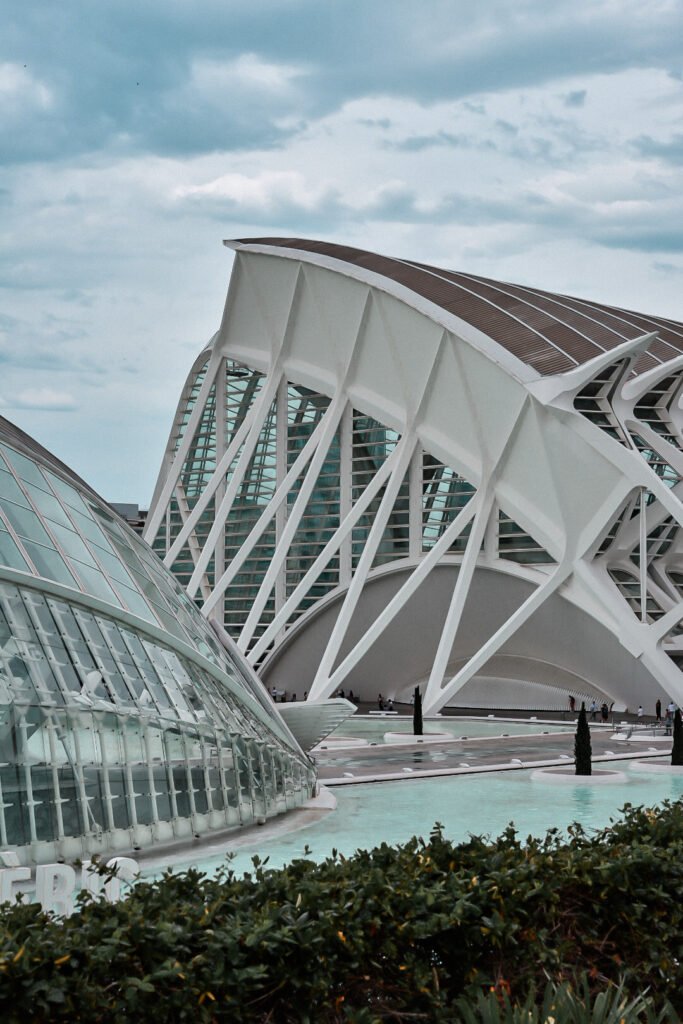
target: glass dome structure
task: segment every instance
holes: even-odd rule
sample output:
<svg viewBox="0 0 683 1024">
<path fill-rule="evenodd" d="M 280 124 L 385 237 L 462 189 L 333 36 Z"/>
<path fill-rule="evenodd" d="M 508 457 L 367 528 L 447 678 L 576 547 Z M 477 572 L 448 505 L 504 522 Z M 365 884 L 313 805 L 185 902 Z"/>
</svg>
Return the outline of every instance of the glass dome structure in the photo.
<svg viewBox="0 0 683 1024">
<path fill-rule="evenodd" d="M 0 416 L 0 850 L 15 850 L 22 864 L 37 863 L 147 847 L 259 821 L 304 803 L 316 781 L 313 766 L 289 731 L 259 680 L 226 635 L 209 624 L 154 553 L 83 481 L 28 436 Z"/>
</svg>

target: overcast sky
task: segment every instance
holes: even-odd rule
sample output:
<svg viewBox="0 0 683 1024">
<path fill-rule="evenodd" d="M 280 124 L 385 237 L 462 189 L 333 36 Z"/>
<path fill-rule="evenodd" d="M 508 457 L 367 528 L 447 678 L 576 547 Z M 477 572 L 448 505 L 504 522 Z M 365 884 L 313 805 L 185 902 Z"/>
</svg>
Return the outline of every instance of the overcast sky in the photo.
<svg viewBox="0 0 683 1024">
<path fill-rule="evenodd" d="M 193 359 L 218 326 L 232 264 L 222 238 L 267 234 L 319 237 L 497 278 L 548 288 L 683 320 L 683 4 L 678 0 L 328 0 L 66 0 L 49 3 L 26 0 L 3 18 L 0 54 L 0 411 L 54 451 L 110 500 L 148 503 L 182 384 Z"/>
</svg>

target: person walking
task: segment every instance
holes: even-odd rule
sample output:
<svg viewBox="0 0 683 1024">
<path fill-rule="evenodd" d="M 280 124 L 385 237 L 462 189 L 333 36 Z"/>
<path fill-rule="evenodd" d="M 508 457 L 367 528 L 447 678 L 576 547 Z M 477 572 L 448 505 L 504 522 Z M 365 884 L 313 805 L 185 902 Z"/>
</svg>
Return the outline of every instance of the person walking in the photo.
<svg viewBox="0 0 683 1024">
<path fill-rule="evenodd" d="M 637 715 L 640 719 L 644 714 L 644 710 L 642 704 L 638 707 L 637 711 Z"/>
<path fill-rule="evenodd" d="M 662 707 L 661 700 L 657 699 L 655 707 L 656 715 L 656 721 L 661 723 L 661 715 Z"/>
<path fill-rule="evenodd" d="M 570 694 L 568 700 L 569 698 L 569 708 L 570 712 L 575 713 L 576 703 L 575 697 L 571 694 Z"/>
</svg>

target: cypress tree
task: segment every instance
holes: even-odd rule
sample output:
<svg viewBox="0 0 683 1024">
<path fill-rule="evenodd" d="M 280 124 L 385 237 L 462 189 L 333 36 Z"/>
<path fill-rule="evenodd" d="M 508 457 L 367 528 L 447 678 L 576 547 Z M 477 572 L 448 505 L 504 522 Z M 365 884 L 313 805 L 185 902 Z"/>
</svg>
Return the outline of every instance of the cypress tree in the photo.
<svg viewBox="0 0 683 1024">
<path fill-rule="evenodd" d="M 592 773 L 592 754 L 590 732 L 585 709 L 585 702 L 582 702 L 578 718 L 574 749 L 575 757 L 575 775 L 590 776 Z"/>
<path fill-rule="evenodd" d="M 674 716 L 673 727 L 673 736 L 672 755 L 671 762 L 672 766 L 683 766 L 683 724 L 680 710 L 676 708 Z"/>
<path fill-rule="evenodd" d="M 414 692 L 413 726 L 413 734 L 416 736 L 423 736 L 423 730 L 422 707 L 420 688 L 416 685 Z"/>
</svg>

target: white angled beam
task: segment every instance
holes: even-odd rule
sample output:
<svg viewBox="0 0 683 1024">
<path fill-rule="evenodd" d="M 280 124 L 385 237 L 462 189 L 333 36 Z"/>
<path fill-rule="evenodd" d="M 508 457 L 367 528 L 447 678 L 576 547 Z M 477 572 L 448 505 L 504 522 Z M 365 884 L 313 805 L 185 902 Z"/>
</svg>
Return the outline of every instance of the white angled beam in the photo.
<svg viewBox="0 0 683 1024">
<path fill-rule="evenodd" d="M 195 596 L 201 576 L 205 572 L 221 533 L 226 519 L 242 484 L 245 474 L 255 450 L 260 434 L 269 412 L 280 381 L 281 373 L 279 369 L 271 373 L 257 399 L 258 410 L 255 414 L 251 426 L 222 501 L 216 511 L 213 524 L 205 542 L 200 558 L 187 588 L 188 595 L 192 598 Z"/>
<path fill-rule="evenodd" d="M 425 702 L 424 709 L 425 714 L 432 715 L 440 711 L 457 693 L 498 651 L 531 616 L 558 588 L 569 576 L 572 571 L 571 562 L 563 562 L 558 566 L 550 577 L 536 589 L 491 637 L 480 648 L 454 676 L 443 686 L 438 695 Z"/>
<path fill-rule="evenodd" d="M 264 507 L 257 521 L 228 567 L 215 585 L 210 597 L 203 606 L 204 613 L 208 616 L 242 567 L 260 538 L 286 499 L 288 493 L 316 450 L 326 422 L 324 416 L 317 425 L 274 494 Z"/>
<path fill-rule="evenodd" d="M 396 465 L 388 482 L 350 585 L 336 621 L 307 699 L 314 701 L 321 698 L 326 688 L 326 684 L 346 633 L 394 505 L 415 447 L 416 441 L 412 432 L 405 432 L 397 446 L 400 450 Z"/>
<path fill-rule="evenodd" d="M 179 512 L 182 522 L 185 523 L 189 515 L 189 508 L 184 488 L 180 480 L 176 487 L 176 498 Z M 193 564 L 195 566 L 199 558 L 201 549 L 194 531 L 191 531 L 188 536 L 187 542 Z M 201 582 L 201 590 L 203 599 L 208 598 L 210 591 L 210 586 L 205 574 Z"/>
<path fill-rule="evenodd" d="M 253 664 L 267 648 L 277 633 L 286 623 L 289 617 L 314 584 L 338 550 L 343 551 L 344 545 L 351 536 L 353 529 L 371 504 L 392 472 L 397 460 L 398 448 L 394 449 L 370 481 L 342 521 L 340 525 L 273 620 L 248 656 L 248 660 Z"/>
<path fill-rule="evenodd" d="M 647 598 L 648 594 L 647 563 L 647 521 L 646 516 L 647 492 L 643 487 L 640 494 L 639 539 L 639 571 L 641 614 L 641 622 L 647 622 Z"/>
<path fill-rule="evenodd" d="M 340 422 L 346 401 L 339 390 L 318 425 L 321 429 L 315 443 L 310 450 L 314 451 L 307 471 L 272 558 L 239 638 L 238 646 L 242 651 L 246 650 L 288 551 L 330 448 Z M 307 450 L 313 439 L 313 434 L 305 447 Z M 291 488 L 293 481 L 285 490 L 285 497 Z"/>
<path fill-rule="evenodd" d="M 167 476 L 160 488 L 159 493 L 154 495 L 150 514 L 145 525 L 143 536 L 148 543 L 152 543 L 155 538 L 164 514 L 171 499 L 191 445 L 211 388 L 215 381 L 221 364 L 222 356 L 218 348 L 213 346 L 205 376 L 194 406 L 189 417 L 181 443 L 168 469 Z M 171 437 L 181 414 L 182 399 L 177 410 Z"/>
<path fill-rule="evenodd" d="M 481 503 L 481 498 L 477 492 L 449 525 L 441 536 L 415 568 L 409 577 L 329 678 L 327 689 L 328 696 L 341 684 L 349 673 L 363 657 L 417 590 L 428 575 L 474 517 Z"/>
<path fill-rule="evenodd" d="M 477 561 L 488 523 L 493 501 L 493 491 L 489 490 L 482 500 L 473 523 L 457 578 L 425 693 L 425 702 L 428 704 L 432 698 L 436 698 L 441 689 L 447 666 L 460 623 Z"/>
<path fill-rule="evenodd" d="M 248 412 L 219 461 L 211 477 L 190 514 L 180 533 L 173 543 L 163 562 L 168 566 L 172 565 L 185 543 L 190 532 L 194 527 L 205 510 L 214 494 L 218 494 L 228 469 L 236 457 L 250 430 L 255 417 L 259 415 L 258 397 Z"/>
</svg>

